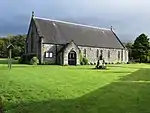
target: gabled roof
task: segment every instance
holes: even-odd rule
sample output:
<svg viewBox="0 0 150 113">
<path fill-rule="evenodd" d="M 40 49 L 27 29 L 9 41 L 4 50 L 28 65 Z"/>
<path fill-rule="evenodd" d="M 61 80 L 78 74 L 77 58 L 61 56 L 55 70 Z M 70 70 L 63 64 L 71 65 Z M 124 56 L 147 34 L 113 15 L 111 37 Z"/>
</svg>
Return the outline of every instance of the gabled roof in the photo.
<svg viewBox="0 0 150 113">
<path fill-rule="evenodd" d="M 63 46 L 58 52 L 59 53 L 64 51 L 70 44 L 74 44 L 76 47 L 77 48 L 79 49 L 77 45 L 75 44 L 73 40 L 71 40 L 71 41 Z"/>
<path fill-rule="evenodd" d="M 36 25 L 39 35 L 43 37 L 43 43 L 47 43 L 62 44 L 66 44 L 70 42 L 72 39 L 77 45 L 84 46 L 91 46 L 98 47 L 115 48 L 124 48 L 124 47 L 121 42 L 113 31 L 109 29 L 102 28 L 90 26 L 78 24 L 67 22 L 42 18 L 37 17 L 33 17 L 33 19 Z"/>
</svg>

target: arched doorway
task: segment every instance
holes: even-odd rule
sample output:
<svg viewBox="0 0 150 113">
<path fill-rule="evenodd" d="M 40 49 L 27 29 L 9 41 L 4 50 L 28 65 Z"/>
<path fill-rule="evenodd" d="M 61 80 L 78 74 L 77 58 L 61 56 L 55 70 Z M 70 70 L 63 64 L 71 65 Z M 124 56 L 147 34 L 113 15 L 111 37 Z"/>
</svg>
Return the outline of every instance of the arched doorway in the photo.
<svg viewBox="0 0 150 113">
<path fill-rule="evenodd" d="M 76 65 L 76 56 L 77 56 L 75 51 L 70 51 L 68 55 L 68 64 L 71 65 Z"/>
</svg>

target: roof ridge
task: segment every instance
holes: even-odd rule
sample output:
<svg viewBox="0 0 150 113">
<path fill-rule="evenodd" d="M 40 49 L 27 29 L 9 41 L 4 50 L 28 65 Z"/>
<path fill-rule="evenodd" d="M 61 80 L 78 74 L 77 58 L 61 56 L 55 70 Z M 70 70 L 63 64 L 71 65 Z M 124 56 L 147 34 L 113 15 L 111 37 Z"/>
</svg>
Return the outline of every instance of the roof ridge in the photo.
<svg viewBox="0 0 150 113">
<path fill-rule="evenodd" d="M 98 29 L 105 30 L 110 30 L 111 32 L 111 29 L 103 28 L 102 28 L 95 26 L 87 25 L 81 24 L 70 22 L 58 20 L 45 18 L 38 17 L 34 17 L 32 18 L 45 20 L 51 21 L 63 23 L 68 24 L 81 26 L 85 27 Z"/>
</svg>

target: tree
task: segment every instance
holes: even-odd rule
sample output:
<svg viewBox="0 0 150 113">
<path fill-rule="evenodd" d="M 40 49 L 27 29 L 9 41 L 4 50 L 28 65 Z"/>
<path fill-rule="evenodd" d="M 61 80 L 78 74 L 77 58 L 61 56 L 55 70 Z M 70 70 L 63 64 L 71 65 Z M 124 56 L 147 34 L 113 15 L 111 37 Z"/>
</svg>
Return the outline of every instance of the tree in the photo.
<svg viewBox="0 0 150 113">
<path fill-rule="evenodd" d="M 2 58 L 7 57 L 7 48 L 9 40 L 7 38 L 1 37 L 0 40 L 0 57 L 4 57 Z"/>
<path fill-rule="evenodd" d="M 19 35 L 15 36 L 11 36 L 10 38 L 10 42 L 14 47 L 13 52 L 12 50 L 12 55 L 13 57 L 20 56 L 24 53 L 25 49 L 25 45 L 26 35 Z"/>
<path fill-rule="evenodd" d="M 148 36 L 144 35 L 146 34 L 141 34 L 139 37 L 138 36 L 134 42 L 133 47 L 133 55 L 134 59 L 139 59 L 141 63 L 142 62 L 147 62 L 150 54 L 149 48 L 150 49 L 149 41 Z"/>
<path fill-rule="evenodd" d="M 5 44 L 4 40 L 0 39 L 0 57 L 3 57 L 4 55 L 4 42 Z"/>
<path fill-rule="evenodd" d="M 10 42 L 14 47 L 14 48 L 12 52 L 12 57 L 16 57 L 20 56 L 24 53 L 25 47 L 25 45 L 26 35 L 20 35 L 12 36 L 13 35 L 5 37 L 0 38 L 0 57 L 8 57 L 8 52 L 7 47 L 9 44 Z"/>
</svg>

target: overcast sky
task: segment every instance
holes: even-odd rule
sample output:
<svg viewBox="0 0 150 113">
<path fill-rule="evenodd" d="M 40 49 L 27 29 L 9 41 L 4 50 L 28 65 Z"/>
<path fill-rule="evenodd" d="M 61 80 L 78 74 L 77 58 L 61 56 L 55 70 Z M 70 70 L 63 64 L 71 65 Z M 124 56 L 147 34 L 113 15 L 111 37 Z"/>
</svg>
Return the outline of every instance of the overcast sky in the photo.
<svg viewBox="0 0 150 113">
<path fill-rule="evenodd" d="M 136 36 L 137 36 L 141 33 L 145 33 L 150 36 L 150 0 L 1 0 L 0 5 L 0 36 L 4 36 L 12 34 L 23 34 L 27 33 L 28 28 L 31 16 L 31 12 L 35 10 L 35 16 L 62 20 L 84 24 L 92 25 L 100 27 L 109 28 L 110 28 L 111 25 L 120 38 L 121 40 L 125 41 L 134 40 Z"/>
</svg>

